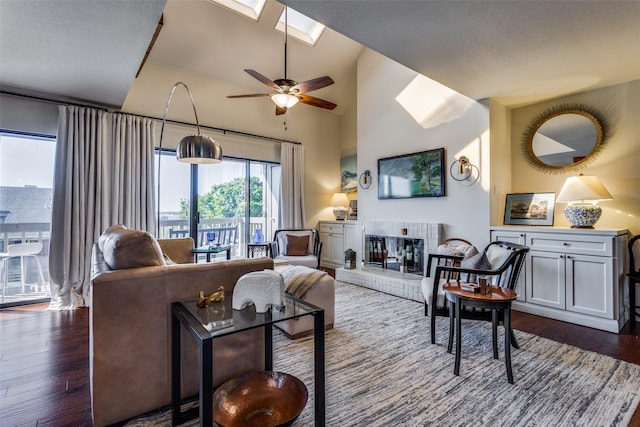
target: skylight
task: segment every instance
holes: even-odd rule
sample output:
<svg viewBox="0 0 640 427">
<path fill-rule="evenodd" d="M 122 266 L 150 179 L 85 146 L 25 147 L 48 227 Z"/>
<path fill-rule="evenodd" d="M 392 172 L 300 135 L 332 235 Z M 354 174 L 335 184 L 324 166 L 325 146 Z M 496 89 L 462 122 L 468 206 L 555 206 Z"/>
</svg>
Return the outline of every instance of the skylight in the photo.
<svg viewBox="0 0 640 427">
<path fill-rule="evenodd" d="M 258 20 L 266 3 L 266 0 L 208 0 L 212 2 L 220 5 L 250 18 L 258 22 Z"/>
<path fill-rule="evenodd" d="M 315 45 L 317 41 L 322 34 L 325 28 L 325 25 L 321 24 L 302 14 L 288 7 L 288 14 L 287 18 L 288 26 L 288 35 L 311 45 Z M 284 33 L 285 10 L 284 8 L 275 28 Z"/>
</svg>

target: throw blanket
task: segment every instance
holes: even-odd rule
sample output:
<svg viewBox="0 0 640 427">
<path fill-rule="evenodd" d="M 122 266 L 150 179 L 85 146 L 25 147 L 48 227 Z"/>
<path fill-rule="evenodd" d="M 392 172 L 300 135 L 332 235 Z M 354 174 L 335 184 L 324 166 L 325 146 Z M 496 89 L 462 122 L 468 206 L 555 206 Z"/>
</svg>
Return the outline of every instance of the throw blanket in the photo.
<svg viewBox="0 0 640 427">
<path fill-rule="evenodd" d="M 298 298 L 303 299 L 306 295 L 323 276 L 327 274 L 326 272 L 303 266 L 294 266 L 285 270 L 281 271 L 286 287 L 285 292 Z"/>
</svg>

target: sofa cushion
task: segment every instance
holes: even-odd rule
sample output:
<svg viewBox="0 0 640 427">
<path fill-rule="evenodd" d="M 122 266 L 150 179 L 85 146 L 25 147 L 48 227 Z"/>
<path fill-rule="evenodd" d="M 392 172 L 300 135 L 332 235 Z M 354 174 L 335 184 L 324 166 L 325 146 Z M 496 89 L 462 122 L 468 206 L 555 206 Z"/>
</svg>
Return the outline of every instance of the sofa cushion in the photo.
<svg viewBox="0 0 640 427">
<path fill-rule="evenodd" d="M 514 251 L 497 245 L 491 245 L 487 251 L 487 256 L 492 270 L 493 269 L 497 269 L 501 267 Z"/>
<path fill-rule="evenodd" d="M 315 255 L 295 256 L 289 256 L 279 255 L 274 258 L 274 263 L 283 264 L 296 265 L 300 265 L 316 269 L 318 266 L 318 259 Z"/>
<path fill-rule="evenodd" d="M 172 265 L 173 263 L 182 264 L 194 263 L 194 255 L 192 251 L 194 248 L 194 240 L 189 237 L 185 238 L 158 239 L 159 244 L 165 257 L 165 261 L 168 265 Z"/>
<path fill-rule="evenodd" d="M 479 253 L 468 258 L 462 260 L 460 266 L 466 269 L 483 270 L 487 270 L 491 269 L 491 265 L 485 251 Z M 470 274 L 468 280 L 470 282 L 475 282 L 477 278 L 477 274 Z"/>
<path fill-rule="evenodd" d="M 125 269 L 149 266 L 160 266 L 165 265 L 165 263 L 162 251 L 156 239 L 148 232 L 139 230 L 129 229 L 123 225 L 115 225 L 108 228 L 99 238 L 98 244 L 103 253 L 104 259 L 109 267 L 114 270 Z"/>
<path fill-rule="evenodd" d="M 491 245 L 487 251 L 487 256 L 491 265 L 491 269 L 495 270 L 500 268 L 506 262 L 513 252 L 512 250 L 496 245 Z M 492 284 L 500 286 L 508 286 L 508 281 L 511 276 L 512 270 L 512 265 L 501 275 L 499 283 L 497 280 L 498 276 L 493 277 Z"/>
<path fill-rule="evenodd" d="M 111 269 L 104 259 L 104 256 L 98 245 L 99 244 L 93 244 L 92 249 L 91 278 L 102 272 L 106 271 L 110 271 Z"/>
<path fill-rule="evenodd" d="M 474 245 L 460 244 L 456 245 L 456 244 L 445 243 L 440 245 L 436 249 L 436 253 L 442 255 L 457 256 L 461 256 L 464 258 L 468 258 L 479 253 L 477 249 Z"/>
<path fill-rule="evenodd" d="M 287 234 L 287 242 L 285 256 L 304 256 L 308 254 L 307 250 L 309 242 L 309 235 L 298 236 Z"/>
</svg>

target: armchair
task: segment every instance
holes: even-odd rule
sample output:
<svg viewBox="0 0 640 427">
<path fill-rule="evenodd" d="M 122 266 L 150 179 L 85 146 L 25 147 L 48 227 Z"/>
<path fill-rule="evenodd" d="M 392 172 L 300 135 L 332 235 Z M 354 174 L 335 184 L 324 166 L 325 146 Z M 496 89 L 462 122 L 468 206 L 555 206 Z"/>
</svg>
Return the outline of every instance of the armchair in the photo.
<svg viewBox="0 0 640 427">
<path fill-rule="evenodd" d="M 426 276 L 421 283 L 422 290 L 425 298 L 425 316 L 430 314 L 431 330 L 431 343 L 435 344 L 435 316 L 449 316 L 449 311 L 443 289 L 443 285 L 448 282 L 455 281 L 474 282 L 477 275 L 489 276 L 491 284 L 508 288 L 514 291 L 520 271 L 529 248 L 525 246 L 509 242 L 498 241 L 489 243 L 482 253 L 466 259 L 462 256 L 437 254 L 429 254 Z M 476 310 L 463 307 L 462 317 L 483 320 L 492 320 L 492 312 L 485 310 Z M 511 336 L 514 347 L 519 348 L 515 336 Z M 503 312 L 497 314 L 500 321 L 502 320 Z M 430 274 L 435 266 L 435 274 Z"/>
<path fill-rule="evenodd" d="M 275 262 L 282 262 L 294 265 L 301 265 L 316 269 L 319 267 L 322 244 L 319 238 L 319 232 L 315 229 L 284 229 L 280 230 L 276 230 L 271 245 L 271 255 Z"/>
</svg>

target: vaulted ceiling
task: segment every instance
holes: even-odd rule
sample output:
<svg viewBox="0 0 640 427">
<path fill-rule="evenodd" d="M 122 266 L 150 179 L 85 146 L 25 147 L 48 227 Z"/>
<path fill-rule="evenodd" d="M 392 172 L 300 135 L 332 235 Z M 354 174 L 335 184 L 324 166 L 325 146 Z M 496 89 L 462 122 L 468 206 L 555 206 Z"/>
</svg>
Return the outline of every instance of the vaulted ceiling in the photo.
<svg viewBox="0 0 640 427">
<path fill-rule="evenodd" d="M 355 83 L 349 79 L 363 45 L 475 99 L 495 98 L 508 105 L 518 105 L 581 91 L 640 79 L 640 1 L 514 1 L 510 0 L 466 1 L 368 1 L 356 0 L 324 1 L 282 0 L 286 4 L 330 27 L 314 48 L 295 41 L 289 43 L 289 76 L 299 81 L 330 74 L 337 84 L 317 92 L 317 96 L 338 103 L 339 107 L 355 102 Z M 117 107 L 121 107 L 164 11 L 164 24 L 147 60 L 185 73 L 223 82 L 247 94 L 267 88 L 241 70 L 253 69 L 272 79 L 283 77 L 283 37 L 274 27 L 283 5 L 270 0 L 258 23 L 204 0 L 181 1 L 177 0 L 72 0 L 64 1 L 0 0 L 0 82 L 2 89 L 50 95 Z"/>
<path fill-rule="evenodd" d="M 366 1 L 356 0 L 326 1 L 282 0 L 285 4 L 398 62 L 474 99 L 495 98 L 507 105 L 517 105 L 640 79 L 640 1 L 599 0 L 585 1 L 494 0 Z"/>
</svg>

